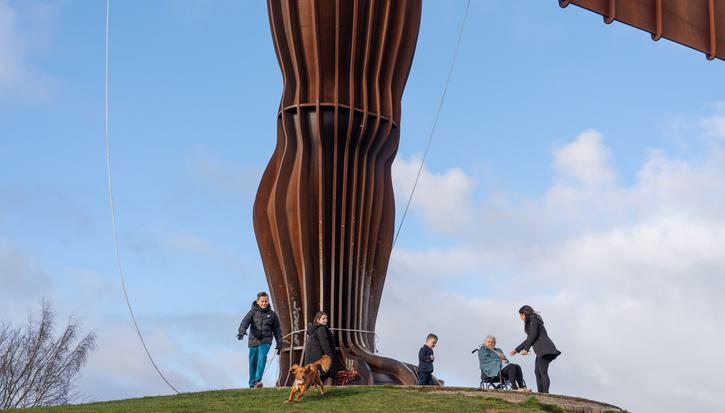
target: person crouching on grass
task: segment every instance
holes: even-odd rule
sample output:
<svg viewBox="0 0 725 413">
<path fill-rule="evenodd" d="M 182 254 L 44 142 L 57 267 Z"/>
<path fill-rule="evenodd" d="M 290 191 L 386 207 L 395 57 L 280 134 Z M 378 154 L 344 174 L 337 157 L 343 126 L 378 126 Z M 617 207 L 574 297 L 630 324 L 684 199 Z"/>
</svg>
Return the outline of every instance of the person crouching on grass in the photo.
<svg viewBox="0 0 725 413">
<path fill-rule="evenodd" d="M 437 343 L 438 339 L 436 335 L 431 333 L 427 336 L 425 345 L 423 345 L 419 351 L 419 356 L 418 354 L 419 362 L 418 367 L 419 385 L 435 385 L 432 375 L 433 371 L 433 363 L 435 358 L 433 350 Z"/>
<path fill-rule="evenodd" d="M 248 342 L 249 348 L 249 388 L 263 387 L 262 379 L 267 359 L 267 355 L 270 348 L 273 337 L 276 343 L 276 351 L 278 355 L 281 351 L 282 345 L 281 329 L 278 317 L 271 307 L 268 294 L 263 291 L 257 294 L 257 299 L 252 304 L 251 308 L 241 322 L 238 332 L 237 339 L 241 341 L 249 327 L 250 335 Z"/>
</svg>

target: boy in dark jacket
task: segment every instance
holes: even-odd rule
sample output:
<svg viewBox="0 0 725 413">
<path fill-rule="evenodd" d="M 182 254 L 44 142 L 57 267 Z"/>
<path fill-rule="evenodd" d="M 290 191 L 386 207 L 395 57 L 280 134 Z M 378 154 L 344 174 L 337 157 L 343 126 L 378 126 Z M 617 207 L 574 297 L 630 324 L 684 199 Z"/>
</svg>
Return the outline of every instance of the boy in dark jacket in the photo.
<svg viewBox="0 0 725 413">
<path fill-rule="evenodd" d="M 272 309 L 269 303 L 269 298 L 266 292 L 259 292 L 257 298 L 250 310 L 243 319 L 239 327 L 238 339 L 242 340 L 249 327 L 250 335 L 248 342 L 249 346 L 249 388 L 262 387 L 262 379 L 267 359 L 267 355 L 274 337 L 277 354 L 281 351 L 282 345 L 281 329 L 277 315 Z"/>
<path fill-rule="evenodd" d="M 433 367 L 433 363 L 435 358 L 433 350 L 437 343 L 438 339 L 436 335 L 431 333 L 427 336 L 425 345 L 420 348 L 418 357 L 419 361 L 418 367 L 419 385 L 435 385 L 432 377 Z"/>
</svg>

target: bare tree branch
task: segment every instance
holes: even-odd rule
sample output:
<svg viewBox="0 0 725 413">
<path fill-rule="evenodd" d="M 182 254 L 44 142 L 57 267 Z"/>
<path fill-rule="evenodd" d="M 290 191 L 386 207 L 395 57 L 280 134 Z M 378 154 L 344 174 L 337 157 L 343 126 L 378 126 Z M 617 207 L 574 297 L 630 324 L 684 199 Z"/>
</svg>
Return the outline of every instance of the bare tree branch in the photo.
<svg viewBox="0 0 725 413">
<path fill-rule="evenodd" d="M 0 409 L 46 406 L 69 403 L 77 396 L 75 382 L 80 370 L 85 363 L 89 354 L 95 349 L 96 337 L 92 332 L 77 340 L 80 333 L 80 326 L 76 320 L 71 318 L 60 336 L 54 338 L 55 314 L 49 302 L 43 301 L 39 320 L 35 321 L 29 316 L 27 324 L 24 328 L 13 326 L 9 323 L 0 323 Z"/>
</svg>

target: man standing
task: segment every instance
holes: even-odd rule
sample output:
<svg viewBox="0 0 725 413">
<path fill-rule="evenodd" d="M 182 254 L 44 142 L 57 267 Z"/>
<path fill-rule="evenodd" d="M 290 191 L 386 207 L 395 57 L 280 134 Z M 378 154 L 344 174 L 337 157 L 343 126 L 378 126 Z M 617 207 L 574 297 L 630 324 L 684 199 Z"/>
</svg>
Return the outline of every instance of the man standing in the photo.
<svg viewBox="0 0 725 413">
<path fill-rule="evenodd" d="M 242 340 L 248 328 L 250 329 L 250 336 L 248 341 L 249 349 L 249 388 L 263 387 L 262 379 L 267 359 L 267 355 L 272 343 L 273 336 L 276 343 L 276 350 L 278 355 L 281 351 L 282 343 L 280 324 L 277 316 L 270 306 L 268 294 L 264 291 L 257 294 L 257 300 L 253 302 L 250 310 L 243 319 L 239 327 L 238 340 Z"/>
</svg>

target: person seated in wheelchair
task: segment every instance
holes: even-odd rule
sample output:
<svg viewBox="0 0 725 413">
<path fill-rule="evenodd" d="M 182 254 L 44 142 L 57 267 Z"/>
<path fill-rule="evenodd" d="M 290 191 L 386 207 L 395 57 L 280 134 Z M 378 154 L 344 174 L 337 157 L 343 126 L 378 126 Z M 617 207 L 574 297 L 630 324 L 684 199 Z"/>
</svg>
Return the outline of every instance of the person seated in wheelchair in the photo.
<svg viewBox="0 0 725 413">
<path fill-rule="evenodd" d="M 509 387 L 516 391 L 530 391 L 526 386 L 524 381 L 521 367 L 515 363 L 510 363 L 501 349 L 496 347 L 496 338 L 489 334 L 485 339 L 483 344 L 478 349 L 478 354 L 481 373 L 482 387 L 490 386 L 496 389 L 505 389 Z M 504 363 L 508 365 L 503 366 Z"/>
</svg>

